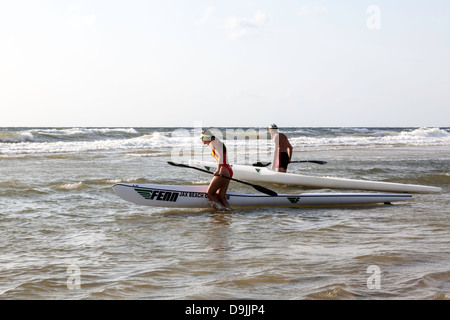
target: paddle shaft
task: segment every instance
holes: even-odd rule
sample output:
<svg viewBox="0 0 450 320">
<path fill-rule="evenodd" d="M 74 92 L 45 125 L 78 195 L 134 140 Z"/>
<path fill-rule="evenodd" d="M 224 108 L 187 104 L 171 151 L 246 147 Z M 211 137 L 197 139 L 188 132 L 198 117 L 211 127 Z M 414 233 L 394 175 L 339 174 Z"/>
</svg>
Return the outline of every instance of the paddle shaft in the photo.
<svg viewBox="0 0 450 320">
<path fill-rule="evenodd" d="M 217 175 L 220 177 L 244 184 L 251 186 L 257 190 L 268 195 L 272 196 L 276 196 L 279 195 L 275 192 L 271 190 L 261 186 L 252 184 L 248 182 L 236 179 L 222 175 Z M 169 165 L 181 167 L 194 169 L 205 173 L 212 174 L 214 175 L 214 173 L 208 170 L 203 169 L 183 164 L 176 163 L 169 161 L 168 163 Z"/>
<path fill-rule="evenodd" d="M 323 165 L 327 163 L 326 161 L 314 160 L 299 160 L 297 161 L 292 161 L 289 163 L 312 163 L 319 164 Z M 267 166 L 271 164 L 271 162 L 265 163 L 258 162 L 252 165 L 254 166 L 258 166 L 263 167 Z"/>
<path fill-rule="evenodd" d="M 289 163 L 314 163 L 323 165 L 327 163 L 326 161 L 312 160 L 305 160 L 301 161 L 292 161 Z"/>
</svg>

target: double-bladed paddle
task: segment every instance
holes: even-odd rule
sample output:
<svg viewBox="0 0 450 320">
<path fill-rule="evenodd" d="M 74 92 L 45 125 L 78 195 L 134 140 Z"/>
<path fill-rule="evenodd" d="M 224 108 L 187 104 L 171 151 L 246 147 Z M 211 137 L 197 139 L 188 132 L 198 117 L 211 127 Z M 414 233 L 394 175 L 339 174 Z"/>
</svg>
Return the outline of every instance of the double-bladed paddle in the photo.
<svg viewBox="0 0 450 320">
<path fill-rule="evenodd" d="M 301 160 L 299 161 L 292 161 L 289 163 L 312 163 L 319 164 L 323 165 L 327 163 L 326 161 L 314 160 L 305 160 L 301 161 Z M 271 162 L 256 162 L 258 163 L 254 163 L 253 166 L 258 167 L 265 167 L 271 164 Z"/>
<path fill-rule="evenodd" d="M 271 190 L 261 186 L 253 184 L 247 182 L 232 178 L 221 175 L 219 175 L 220 177 L 228 179 L 237 182 L 251 186 L 258 191 L 266 194 L 272 196 L 277 196 L 279 195 L 275 192 Z M 168 164 L 174 166 L 193 169 L 203 172 L 211 174 L 215 174 L 213 172 L 203 169 L 183 164 L 177 163 L 175 163 L 169 160 Z"/>
</svg>

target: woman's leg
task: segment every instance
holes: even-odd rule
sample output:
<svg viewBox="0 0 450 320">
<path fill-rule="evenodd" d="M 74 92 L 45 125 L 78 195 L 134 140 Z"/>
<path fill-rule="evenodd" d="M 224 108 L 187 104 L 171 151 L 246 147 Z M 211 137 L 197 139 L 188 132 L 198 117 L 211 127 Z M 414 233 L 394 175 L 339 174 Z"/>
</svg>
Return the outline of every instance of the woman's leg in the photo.
<svg viewBox="0 0 450 320">
<path fill-rule="evenodd" d="M 220 203 L 217 192 L 224 184 L 226 179 L 222 178 L 218 176 L 215 176 L 212 180 L 207 190 L 207 194 L 208 198 L 210 201 Z"/>
<path fill-rule="evenodd" d="M 228 200 L 227 202 L 226 198 L 226 194 L 230 181 L 229 179 L 223 178 L 216 175 L 211 182 L 209 187 L 207 191 L 207 195 L 210 201 L 217 202 L 229 208 Z M 230 174 L 227 168 L 222 167 L 219 172 L 219 174 L 225 176 L 229 177 Z"/>
<path fill-rule="evenodd" d="M 217 196 L 220 203 L 224 205 L 225 207 L 230 208 L 230 206 L 226 198 L 226 194 L 230 180 L 227 180 L 224 186 L 219 189 L 218 192 Z"/>
<path fill-rule="evenodd" d="M 220 203 L 225 206 L 225 207 L 230 208 L 229 204 L 226 198 L 226 192 L 227 192 L 230 181 L 231 180 L 224 178 L 220 178 L 225 181 L 224 182 L 222 186 L 217 190 L 217 197 Z M 222 167 L 219 173 L 224 176 L 229 177 L 230 177 L 230 172 L 227 167 Z"/>
</svg>

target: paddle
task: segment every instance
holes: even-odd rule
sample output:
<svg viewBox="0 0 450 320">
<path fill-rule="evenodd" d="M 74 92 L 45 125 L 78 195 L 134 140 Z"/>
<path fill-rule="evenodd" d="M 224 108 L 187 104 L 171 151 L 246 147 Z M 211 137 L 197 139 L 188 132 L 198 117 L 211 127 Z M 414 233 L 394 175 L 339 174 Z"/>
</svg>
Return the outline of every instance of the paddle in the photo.
<svg viewBox="0 0 450 320">
<path fill-rule="evenodd" d="M 302 161 L 292 161 L 289 163 L 314 163 L 318 164 L 323 165 L 327 163 L 326 161 L 314 160 L 304 160 Z M 253 166 L 260 167 L 265 167 L 271 164 L 271 162 L 266 163 L 258 162 L 256 163 L 254 163 Z"/>
<path fill-rule="evenodd" d="M 277 196 L 279 195 L 275 192 L 271 190 L 261 186 L 253 184 L 247 182 L 232 178 L 221 175 L 219 175 L 220 177 L 228 179 L 237 182 L 251 186 L 255 189 L 261 192 L 271 196 Z M 177 163 L 176 163 L 169 161 L 168 164 L 174 166 L 194 169 L 203 172 L 211 174 L 215 174 L 214 173 L 200 168 L 194 167 L 188 165 Z"/>
</svg>

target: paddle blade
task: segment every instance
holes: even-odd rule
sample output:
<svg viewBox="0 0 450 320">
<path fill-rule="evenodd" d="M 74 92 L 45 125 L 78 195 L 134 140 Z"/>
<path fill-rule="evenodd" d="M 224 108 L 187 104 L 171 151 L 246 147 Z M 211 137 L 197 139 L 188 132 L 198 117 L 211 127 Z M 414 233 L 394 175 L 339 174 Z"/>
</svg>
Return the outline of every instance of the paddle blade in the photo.
<svg viewBox="0 0 450 320">
<path fill-rule="evenodd" d="M 289 163 L 313 163 L 322 165 L 327 164 L 327 161 L 315 160 L 302 160 L 298 161 L 292 161 Z M 257 163 L 253 163 L 253 166 L 258 167 L 266 167 L 270 165 L 272 163 L 270 162 L 260 162 L 258 161 Z"/>
<path fill-rule="evenodd" d="M 299 161 L 292 161 L 289 163 L 312 163 L 319 164 L 323 165 L 327 163 L 326 161 L 314 160 L 301 160 Z"/>
<path fill-rule="evenodd" d="M 257 161 L 259 162 L 253 164 L 253 166 L 258 167 L 265 167 L 271 164 L 270 162 L 261 162 Z"/>
<path fill-rule="evenodd" d="M 181 167 L 190 168 L 190 166 L 179 163 L 175 163 L 171 161 L 166 162 L 170 165 L 175 166 Z"/>
<path fill-rule="evenodd" d="M 327 161 L 312 160 L 309 160 L 311 161 L 307 161 L 309 162 L 323 165 L 327 164 Z"/>
<path fill-rule="evenodd" d="M 266 194 L 272 196 L 278 196 L 278 195 L 275 191 L 265 188 L 261 186 L 255 185 L 253 185 L 254 189 L 258 190 L 258 191 Z"/>
</svg>

